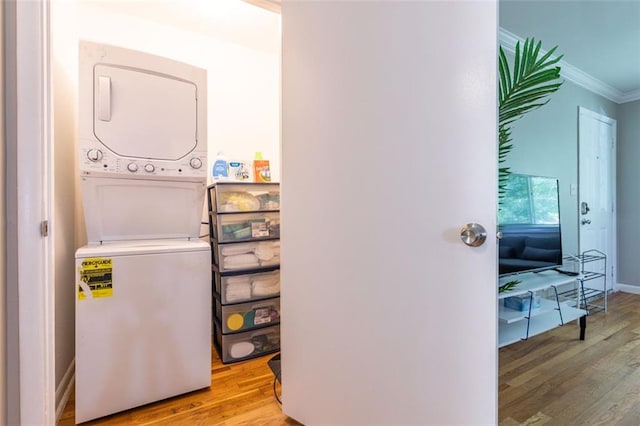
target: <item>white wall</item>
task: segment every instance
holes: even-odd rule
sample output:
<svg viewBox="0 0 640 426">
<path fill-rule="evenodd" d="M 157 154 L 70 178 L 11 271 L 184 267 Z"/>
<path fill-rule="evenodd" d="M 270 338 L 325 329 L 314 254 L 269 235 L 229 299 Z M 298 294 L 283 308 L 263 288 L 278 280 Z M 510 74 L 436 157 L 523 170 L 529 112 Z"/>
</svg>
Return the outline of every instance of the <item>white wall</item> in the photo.
<svg viewBox="0 0 640 426">
<path fill-rule="evenodd" d="M 617 189 L 618 193 L 617 200 L 618 246 L 617 250 L 618 258 L 618 279 L 619 283 L 636 286 L 640 286 L 640 267 L 637 256 L 638 238 L 640 238 L 640 230 L 638 226 L 638 215 L 640 211 L 640 191 L 638 183 L 640 179 L 640 169 L 638 165 L 640 158 L 640 100 L 620 105 L 618 111 Z"/>
<path fill-rule="evenodd" d="M 86 241 L 76 166 L 70 166 L 76 162 L 78 54 L 78 40 L 83 39 L 147 52 L 192 64 L 208 70 L 208 124 L 209 170 L 218 151 L 224 151 L 229 157 L 252 160 L 255 151 L 260 151 L 271 161 L 273 180 L 280 178 L 279 124 L 279 16 L 242 2 L 234 10 L 236 14 L 251 13 L 256 25 L 242 28 L 236 19 L 232 27 L 216 26 L 211 37 L 171 26 L 154 23 L 146 19 L 119 14 L 129 12 L 152 18 L 161 7 L 151 9 L 150 2 L 107 2 L 65 1 L 51 3 L 54 87 L 54 126 L 56 246 L 55 253 L 56 287 L 56 383 L 58 387 L 74 356 L 74 251 Z M 162 21 L 179 23 L 179 9 L 172 18 L 170 10 L 165 10 Z M 218 21 L 225 22 L 225 17 L 217 17 Z M 217 1 L 210 6 L 223 4 Z"/>
<path fill-rule="evenodd" d="M 275 14 L 244 3 L 244 7 L 261 12 L 264 21 L 262 27 L 244 29 L 245 36 L 234 43 L 218 38 L 212 38 L 202 34 L 155 23 L 144 19 L 112 13 L 105 7 L 93 7 L 91 2 L 54 2 L 53 9 L 58 9 L 56 15 L 57 33 L 64 33 L 68 41 L 55 52 L 57 59 L 63 63 L 71 81 L 77 81 L 77 46 L 73 43 L 80 39 L 115 45 L 167 57 L 207 69 L 208 73 L 208 129 L 210 154 L 209 167 L 217 151 L 224 151 L 228 157 L 252 160 L 256 151 L 261 151 L 272 163 L 274 181 L 279 179 L 280 173 L 279 156 L 279 50 L 278 39 L 273 37 L 273 33 L 279 33 L 279 17 Z M 266 49 L 264 39 L 271 40 L 271 49 Z"/>
<path fill-rule="evenodd" d="M 53 263 L 55 286 L 55 360 L 56 406 L 62 405 L 72 372 L 65 376 L 72 364 L 75 354 L 74 340 L 75 336 L 74 299 L 75 289 L 74 252 L 77 247 L 76 224 L 75 216 L 77 200 L 75 188 L 77 178 L 75 144 L 76 133 L 75 94 L 75 83 L 61 58 L 54 56 L 51 67 L 53 85 L 52 89 L 53 103 L 53 211 L 51 219 L 51 234 L 54 241 Z M 57 15 L 59 10 L 54 7 L 52 13 L 51 44 L 54 52 L 62 52 L 69 41 Z"/>
<path fill-rule="evenodd" d="M 0 62 L 0 139 L 2 142 L 0 145 L 0 196 L 3 206 L 6 206 L 5 177 L 5 148 L 6 144 L 5 137 L 4 115 L 5 109 L 4 91 L 4 31 L 0 31 L 0 58 L 3 58 Z M 6 367 L 6 317 L 4 314 L 0 316 L 0 424 L 6 424 L 7 420 L 6 413 L 6 392 L 7 388 L 5 375 Z M 0 311 L 6 312 L 5 307 L 6 277 L 5 273 L 6 255 L 6 238 L 5 234 L 6 220 L 6 212 L 4 207 L 0 211 Z M 4 5 L 0 3 L 0 29 L 4 30 Z"/>
<path fill-rule="evenodd" d="M 18 204 L 17 185 L 18 180 L 16 135 L 17 117 L 17 84 L 3 86 L 3 102 L 5 106 L 3 118 L 3 172 L 1 176 L 4 192 L 3 200 L 4 228 L 3 240 L 7 246 L 4 255 L 5 262 L 2 272 L 4 296 L 4 312 L 2 316 L 6 322 L 4 354 L 7 368 L 4 372 L 6 387 L 6 424 L 18 424 L 20 420 L 20 354 L 18 293 L 19 282 L 17 262 L 18 228 L 17 208 Z M 15 81 L 17 70 L 17 18 L 16 3 L 2 2 L 3 14 L 2 30 L 3 46 L 3 81 Z"/>
<path fill-rule="evenodd" d="M 511 172 L 559 178 L 560 192 L 560 206 L 563 252 L 567 254 L 575 254 L 578 250 L 578 203 L 577 194 L 571 195 L 569 186 L 578 184 L 578 106 L 583 107 L 615 119 L 617 115 L 617 108 L 616 104 L 569 81 L 565 81 L 558 91 L 550 96 L 550 101 L 539 109 L 527 114 L 513 125 L 512 138 L 514 147 L 508 158 L 506 165 L 511 167 Z M 508 58 L 512 63 L 512 55 Z"/>
</svg>

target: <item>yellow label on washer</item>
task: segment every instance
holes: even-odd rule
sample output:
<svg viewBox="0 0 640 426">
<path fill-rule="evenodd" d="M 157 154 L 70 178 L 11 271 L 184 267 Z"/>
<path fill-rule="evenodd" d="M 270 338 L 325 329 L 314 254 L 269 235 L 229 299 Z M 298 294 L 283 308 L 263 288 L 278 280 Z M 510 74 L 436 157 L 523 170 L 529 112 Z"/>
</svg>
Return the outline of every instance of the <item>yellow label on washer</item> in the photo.
<svg viewBox="0 0 640 426">
<path fill-rule="evenodd" d="M 86 291 L 91 291 L 91 298 L 96 298 L 113 297 L 113 291 L 112 264 L 112 258 L 88 258 L 83 260 L 80 270 L 80 279 L 83 284 L 78 284 L 78 300 L 85 300 L 87 297 Z"/>
</svg>

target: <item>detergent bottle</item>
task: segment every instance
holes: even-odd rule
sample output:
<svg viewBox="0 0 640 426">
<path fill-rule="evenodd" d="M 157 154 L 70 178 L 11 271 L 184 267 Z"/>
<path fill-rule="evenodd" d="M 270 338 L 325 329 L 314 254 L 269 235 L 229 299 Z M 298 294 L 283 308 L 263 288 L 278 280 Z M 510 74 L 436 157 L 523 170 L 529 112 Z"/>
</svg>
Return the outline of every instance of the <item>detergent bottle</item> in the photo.
<svg viewBox="0 0 640 426">
<path fill-rule="evenodd" d="M 226 158 L 222 152 L 218 152 L 217 156 L 212 168 L 212 177 L 214 181 L 222 180 L 226 180 L 228 177 L 228 164 Z"/>
<path fill-rule="evenodd" d="M 253 162 L 254 177 L 254 181 L 260 183 L 271 182 L 270 165 L 269 160 L 264 159 L 261 152 L 255 152 L 255 158 Z"/>
</svg>

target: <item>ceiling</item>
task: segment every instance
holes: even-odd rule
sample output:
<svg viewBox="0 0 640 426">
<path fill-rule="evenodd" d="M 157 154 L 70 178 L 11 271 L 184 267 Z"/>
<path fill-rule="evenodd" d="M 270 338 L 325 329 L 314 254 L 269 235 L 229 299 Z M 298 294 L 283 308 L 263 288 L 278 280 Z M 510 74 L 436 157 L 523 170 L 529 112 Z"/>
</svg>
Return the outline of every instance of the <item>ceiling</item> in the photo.
<svg viewBox="0 0 640 426">
<path fill-rule="evenodd" d="M 238 0 L 77 0 L 82 8 L 98 9 L 110 13 L 142 19 L 158 24 L 182 29 L 206 36 L 224 40 L 256 49 L 272 51 L 274 46 L 278 46 L 280 35 L 273 31 L 274 25 L 278 26 L 279 16 L 264 9 L 256 7 L 248 3 L 254 3 L 267 9 L 272 0 L 255 0 L 245 2 Z M 260 34 L 259 39 L 254 34 Z"/>
<path fill-rule="evenodd" d="M 533 37 L 543 42 L 543 48 L 549 49 L 557 45 L 557 52 L 564 55 L 562 64 L 564 77 L 617 103 L 621 103 L 640 99 L 640 0 L 499 0 L 499 24 L 502 29 L 506 29 L 513 40 Z M 273 11 L 279 10 L 281 0 L 243 0 L 268 8 Z"/>
<path fill-rule="evenodd" d="M 559 53 L 564 54 L 564 61 L 619 92 L 624 100 L 640 99 L 640 0 L 553 0 L 500 0 L 499 5 L 499 19 L 500 27 L 522 38 L 533 37 L 543 42 L 543 49 L 550 49 L 557 44 Z"/>
<path fill-rule="evenodd" d="M 543 42 L 543 50 L 558 45 L 557 52 L 564 55 L 563 76 L 618 103 L 640 99 L 640 0 L 499 0 L 499 25 L 513 41 L 531 36 Z M 153 0 L 80 0 L 86 3 L 107 8 L 113 12 L 127 14 L 169 25 L 177 26 L 205 34 L 228 38 L 232 41 L 243 43 L 243 31 L 237 29 L 259 25 L 259 20 L 252 20 L 252 15 L 261 14 L 261 9 L 252 7 L 250 3 L 275 12 L 279 12 L 281 0 Z M 265 40 L 265 47 L 272 44 L 274 40 Z M 504 45 L 504 31 L 502 31 L 500 42 Z M 571 77 L 577 75 L 579 81 Z M 246 25 L 237 25 L 239 21 Z"/>
</svg>

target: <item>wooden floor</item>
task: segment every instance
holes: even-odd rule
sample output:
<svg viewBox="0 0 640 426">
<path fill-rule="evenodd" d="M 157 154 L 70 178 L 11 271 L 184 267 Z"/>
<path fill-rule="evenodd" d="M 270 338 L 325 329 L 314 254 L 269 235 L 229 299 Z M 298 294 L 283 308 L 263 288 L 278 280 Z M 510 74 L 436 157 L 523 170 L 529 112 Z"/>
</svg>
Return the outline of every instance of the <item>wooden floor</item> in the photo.
<svg viewBox="0 0 640 426">
<path fill-rule="evenodd" d="M 169 399 L 99 419 L 95 421 L 83 423 L 85 425 L 184 425 L 194 426 L 203 425 L 211 426 L 254 425 L 258 426 L 299 425 L 299 423 L 282 414 L 280 406 L 274 396 L 273 385 L 274 376 L 266 363 L 273 355 L 269 355 L 240 363 L 223 365 L 214 349 L 213 351 L 212 370 L 212 384 L 211 388 Z M 72 395 L 58 422 L 59 426 L 74 425 L 74 395 Z M 276 390 L 280 396 L 281 387 L 277 383 Z"/>
<path fill-rule="evenodd" d="M 499 419 L 502 426 L 525 425 L 640 425 L 640 295 L 617 293 L 609 297 L 609 313 L 598 313 L 588 317 L 586 341 L 578 341 L 579 326 L 572 323 L 499 350 Z M 237 364 L 222 365 L 214 350 L 211 389 L 199 391 L 107 417 L 85 424 L 114 425 L 299 425 L 296 421 L 285 417 L 273 395 L 273 376 L 267 365 L 269 356 Z M 60 426 L 74 425 L 74 404 L 72 396 L 59 421 Z"/>
<path fill-rule="evenodd" d="M 508 426 L 515 425 L 640 425 L 640 295 L 616 293 L 609 297 L 609 309 L 607 313 L 600 312 L 588 317 L 586 341 L 578 341 L 579 327 L 574 323 L 568 324 L 519 343 L 502 348 L 499 353 L 499 411 L 500 425 Z"/>
</svg>

